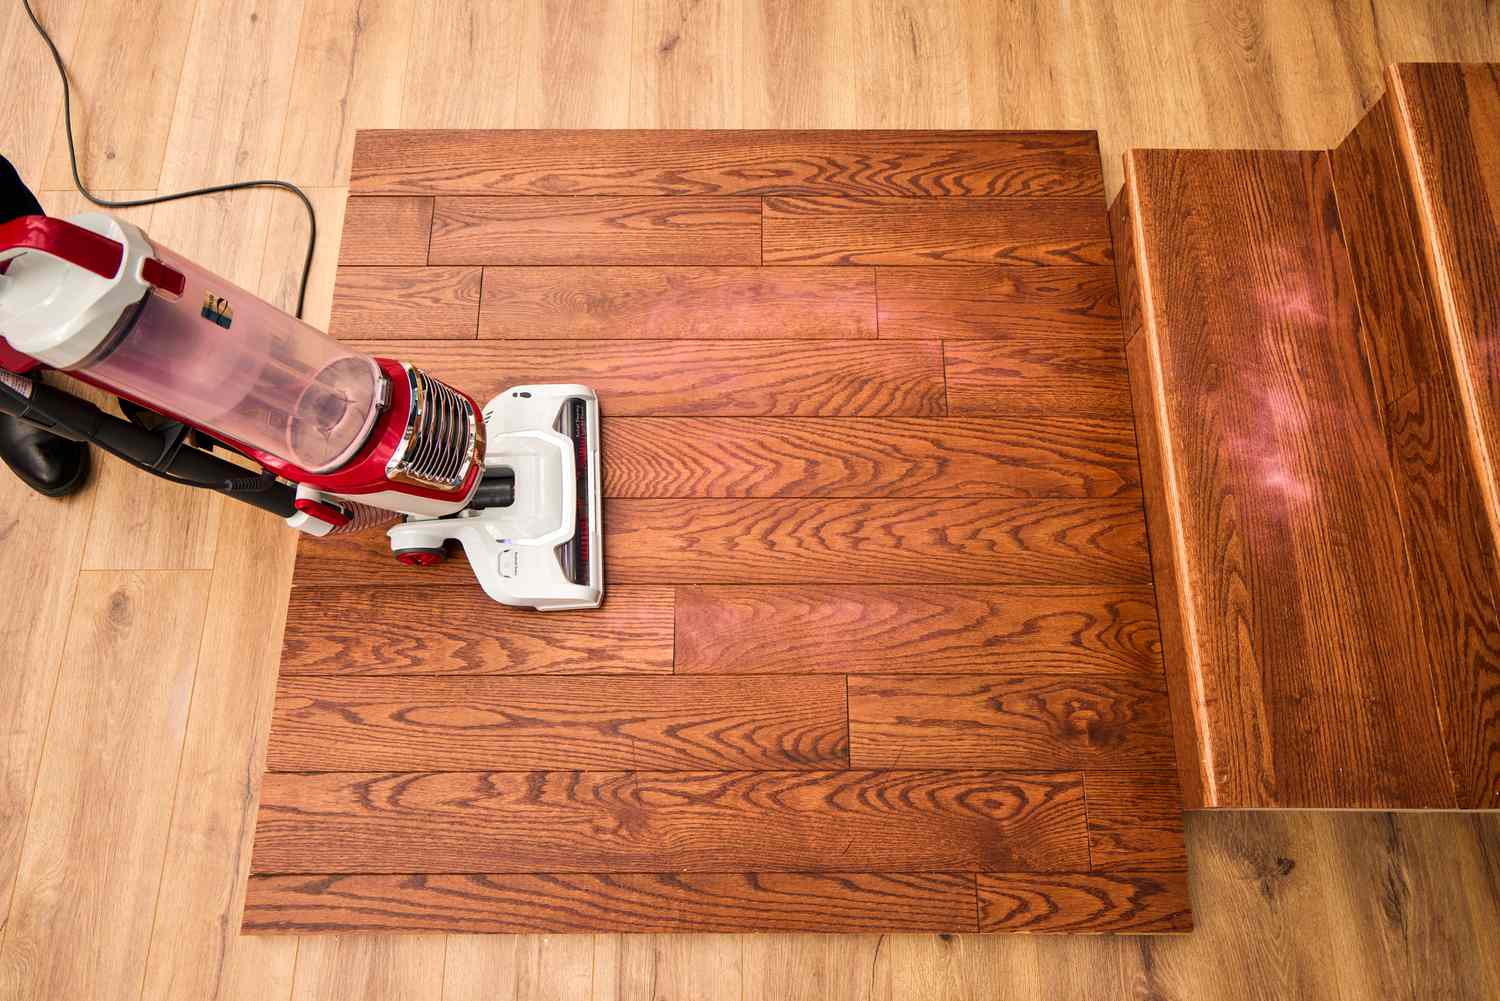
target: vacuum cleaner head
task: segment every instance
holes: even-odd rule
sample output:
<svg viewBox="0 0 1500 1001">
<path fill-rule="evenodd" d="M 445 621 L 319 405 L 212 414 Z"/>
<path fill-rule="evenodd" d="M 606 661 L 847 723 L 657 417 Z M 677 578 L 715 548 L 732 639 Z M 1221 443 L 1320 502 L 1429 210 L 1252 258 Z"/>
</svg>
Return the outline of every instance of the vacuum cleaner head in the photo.
<svg viewBox="0 0 1500 1001">
<path fill-rule="evenodd" d="M 492 399 L 484 408 L 485 439 L 484 478 L 469 507 L 454 515 L 437 518 L 409 517 L 388 531 L 392 548 L 402 559 L 426 552 L 438 553 L 449 538 L 460 543 L 484 591 L 497 602 L 546 610 L 595 608 L 603 598 L 602 506 L 599 464 L 599 408 L 595 392 L 582 385 L 531 385 L 514 387 Z"/>
</svg>

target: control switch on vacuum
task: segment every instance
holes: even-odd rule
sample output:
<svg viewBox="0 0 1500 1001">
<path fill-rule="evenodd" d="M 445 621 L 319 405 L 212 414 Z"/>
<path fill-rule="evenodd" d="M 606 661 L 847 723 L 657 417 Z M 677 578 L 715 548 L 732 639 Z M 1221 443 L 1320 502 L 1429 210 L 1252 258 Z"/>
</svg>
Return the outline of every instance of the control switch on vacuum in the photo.
<svg viewBox="0 0 1500 1001">
<path fill-rule="evenodd" d="M 499 561 L 500 573 L 503 578 L 512 578 L 517 575 L 519 567 L 519 553 L 513 549 L 507 549 L 500 553 Z"/>
</svg>

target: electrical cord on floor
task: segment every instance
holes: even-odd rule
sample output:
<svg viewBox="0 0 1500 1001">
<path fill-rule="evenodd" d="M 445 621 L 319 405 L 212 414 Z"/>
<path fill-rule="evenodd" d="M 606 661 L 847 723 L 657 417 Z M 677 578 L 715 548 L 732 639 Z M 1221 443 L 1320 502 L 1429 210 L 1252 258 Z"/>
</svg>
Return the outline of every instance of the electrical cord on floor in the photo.
<svg viewBox="0 0 1500 1001">
<path fill-rule="evenodd" d="M 73 181 L 80 194 L 92 204 L 105 208 L 127 208 L 145 206 L 231 191 L 261 188 L 274 188 L 291 192 L 302 202 L 307 214 L 310 231 L 299 287 L 296 316 L 302 318 L 317 237 L 316 215 L 313 205 L 301 188 L 288 181 L 276 179 L 251 180 L 210 186 L 139 199 L 115 201 L 99 198 L 86 187 L 79 172 L 71 115 L 70 87 L 66 67 L 53 40 L 34 12 L 30 0 L 20 0 L 29 19 L 49 50 L 62 82 L 65 130 Z"/>
</svg>

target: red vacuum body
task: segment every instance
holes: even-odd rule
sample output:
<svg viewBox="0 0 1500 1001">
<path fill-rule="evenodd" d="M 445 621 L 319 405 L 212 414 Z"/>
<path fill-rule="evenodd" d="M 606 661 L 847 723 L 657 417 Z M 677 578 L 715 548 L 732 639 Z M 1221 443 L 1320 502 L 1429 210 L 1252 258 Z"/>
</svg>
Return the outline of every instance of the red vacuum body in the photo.
<svg viewBox="0 0 1500 1001">
<path fill-rule="evenodd" d="M 472 398 L 408 363 L 356 353 L 322 332 L 153 241 L 141 229 L 107 214 L 84 213 L 67 220 L 28 215 L 0 226 L 0 366 L 19 374 L 39 364 L 60 370 L 208 435 L 296 487 L 291 525 L 316 536 L 405 517 L 390 533 L 396 556 L 408 564 L 437 561 L 447 539 L 462 542 L 483 586 L 496 600 L 539 607 L 594 607 L 602 596 L 602 567 L 581 563 L 577 553 L 598 554 L 597 400 L 587 387 L 514 387 L 482 410 Z M 498 440 L 487 444 L 487 423 Z M 523 476 L 530 491 L 514 489 Z"/>
</svg>

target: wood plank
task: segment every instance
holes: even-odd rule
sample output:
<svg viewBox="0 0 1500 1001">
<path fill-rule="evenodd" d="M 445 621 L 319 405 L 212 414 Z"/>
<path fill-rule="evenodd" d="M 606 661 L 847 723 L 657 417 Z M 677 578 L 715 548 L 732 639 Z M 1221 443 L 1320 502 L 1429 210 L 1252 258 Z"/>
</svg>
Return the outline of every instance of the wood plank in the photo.
<svg viewBox="0 0 1500 1001">
<path fill-rule="evenodd" d="M 1080 584 L 1143 583 L 1149 572 L 1139 502 L 1114 500 L 930 500 L 881 499 L 615 500 L 609 506 L 606 525 L 607 573 L 619 583 L 984 583 Z"/>
<path fill-rule="evenodd" d="M 1500 540 L 1500 364 L 1500 328 L 1493 305 L 1492 287 L 1500 264 L 1500 64 L 1486 63 L 1463 66 L 1407 63 L 1390 67 L 1386 76 L 1396 115 L 1396 138 L 1414 194 L 1416 219 L 1424 237 L 1427 272 L 1457 379 L 1457 398 L 1462 406 L 1492 538 Z"/>
<path fill-rule="evenodd" d="M 1148 771 L 1113 771 L 1091 770 L 1084 775 L 1089 825 L 1091 869 L 1114 871 L 1186 871 L 1187 855 L 1184 841 L 1183 808 L 1175 775 L 1171 770 Z"/>
<path fill-rule="evenodd" d="M 524 29 L 527 7 L 499 5 L 483 0 L 452 0 L 441 4 L 415 3 L 405 58 L 400 126 L 413 129 L 442 126 L 454 129 L 508 128 L 514 125 L 518 93 L 519 58 L 496 58 L 498 52 L 512 53 Z M 366 158 L 364 130 L 356 133 L 351 170 L 358 170 Z"/>
<path fill-rule="evenodd" d="M 429 198 L 350 196 L 346 203 L 343 233 L 338 262 L 340 266 L 425 266 L 428 262 L 428 247 L 434 211 L 433 200 Z"/>
<path fill-rule="evenodd" d="M 978 876 L 980 932 L 1032 932 L 1065 933 L 1089 932 L 1160 933 L 1192 931 L 1192 920 L 1185 873 L 1076 872 L 1067 874 L 983 873 Z"/>
<path fill-rule="evenodd" d="M 617 128 L 628 124 L 633 6 L 633 0 L 590 0 L 586 2 L 523 5 L 522 30 L 508 43 L 512 58 L 517 62 L 516 126 L 527 128 Z"/>
<path fill-rule="evenodd" d="M 192 19 L 175 4 L 161 0 L 129 0 L 98 5 L 84 18 L 65 62 L 69 69 L 74 135 L 78 168 L 89 186 L 104 191 L 112 189 L 149 190 L 158 186 Z M 29 178 L 35 188 L 71 189 L 73 183 L 67 141 L 63 129 L 57 129 L 44 173 Z M 152 56 L 147 60 L 119 42 L 122 36 L 152 39 Z M 32 37 L 28 44 L 41 46 L 40 38 Z M 28 23 L 22 34 L 32 31 Z"/>
<path fill-rule="evenodd" d="M 847 873 L 680 873 L 259 876 L 250 879 L 243 931 L 252 933 L 439 931 L 488 934 L 609 932 L 614 933 L 667 933 L 808 931 L 831 933 L 858 931 L 975 931 L 974 876 L 955 873 Z"/>
<path fill-rule="evenodd" d="M 1103 191 L 1097 148 L 1090 132 L 1050 132 L 743 131 L 604 130 L 559 132 L 434 130 L 430 131 L 367 131 L 358 136 L 351 185 L 355 191 L 388 194 L 495 195 L 756 195 L 1099 196 Z"/>
<path fill-rule="evenodd" d="M 821 772 L 452 772 L 432 774 L 267 774 L 263 787 L 252 869 L 261 873 L 488 872 L 499 858 L 510 872 L 926 871 L 987 869 L 1066 870 L 1087 866 L 1087 843 L 1081 776 L 962 771 L 839 771 Z"/>
<path fill-rule="evenodd" d="M 620 935 L 494 935 L 465 933 L 442 936 L 445 942 L 441 1001 L 531 1001 L 537 999 L 597 998 L 602 999 L 620 997 L 612 984 L 623 974 Z M 365 938 L 401 938 L 406 936 L 357 936 Z M 652 937 L 640 936 L 639 941 L 654 943 Z"/>
<path fill-rule="evenodd" d="M 0 928 L 6 927 L 39 769 L 42 759 L 68 632 L 76 585 L 96 492 L 86 491 L 67 499 L 45 498 L 12 475 L 0 476 L 0 555 L 4 568 L 6 614 L 0 618 L 0 648 L 6 651 L 7 668 L 0 672 Z"/>
<path fill-rule="evenodd" d="M 486 341 L 475 343 L 419 341 L 354 341 L 354 349 L 403 359 L 464 390 L 482 402 L 512 386 L 529 383 L 576 382 L 592 386 L 599 395 L 603 414 L 618 416 L 933 416 L 945 412 L 941 346 L 934 342 L 808 341 L 586 341 L 566 342 Z"/>
<path fill-rule="evenodd" d="M 867 338 L 876 335 L 876 283 L 873 269 L 722 267 L 553 267 L 486 268 L 479 331 L 481 337 L 525 339 L 621 338 L 719 339 Z"/>
<path fill-rule="evenodd" d="M 117 983 L 142 984 L 156 900 L 207 595 L 207 574 L 184 571 L 169 573 L 85 573 L 80 576 L 43 754 L 0 956 L 0 996 L 115 998 Z"/>
<path fill-rule="evenodd" d="M 606 574 L 612 590 L 618 585 L 796 583 L 854 584 L 915 583 L 934 584 L 1139 585 L 1149 580 L 1149 568 L 1139 502 L 1126 500 L 935 500 L 873 499 L 638 500 L 620 498 L 606 505 Z M 304 541 L 299 557 L 296 583 L 308 587 L 391 587 L 403 582 L 473 587 L 471 572 L 461 556 L 393 578 L 388 541 L 378 532 Z"/>
<path fill-rule="evenodd" d="M 283 625 L 286 586 L 291 577 L 294 548 L 283 523 L 248 505 L 227 504 L 219 526 L 220 540 L 211 581 L 200 581 L 207 598 L 201 638 L 191 637 L 197 663 L 178 772 L 184 779 L 176 783 L 165 850 L 159 860 L 161 879 L 150 884 L 155 917 L 143 991 L 151 997 L 213 997 L 234 974 L 239 946 L 233 920 L 224 919 L 242 906 L 254 824 L 256 784 L 264 768 L 264 751 L 276 683 L 278 637 Z M 263 982 L 282 980 L 290 991 L 297 943 L 285 940 L 256 948 L 254 968 Z M 191 949 L 173 947 L 181 942 L 194 942 Z"/>
<path fill-rule="evenodd" d="M 1133 430 L 1127 422 L 1061 416 L 1052 419 L 836 418 L 605 418 L 602 431 L 603 485 L 607 497 L 1102 497 L 1137 496 L 1139 471 Z"/>
<path fill-rule="evenodd" d="M 1160 676 L 1159 639 L 1153 595 L 1148 587 L 961 587 L 840 585 L 835 587 L 680 587 L 676 599 L 676 671 L 681 674 L 770 674 L 821 671 L 840 674 L 933 673 Z"/>
<path fill-rule="evenodd" d="M 1192 697 L 1210 805 L 1391 807 L 1452 806 L 1455 802 L 1413 600 L 1386 444 L 1359 338 L 1359 320 L 1347 255 L 1339 235 L 1326 153 L 1132 151 L 1127 163 L 1138 267 L 1148 313 L 1144 334 L 1162 453 L 1169 536 L 1153 538 L 1153 550 L 1174 560 L 1189 659 L 1200 693 Z M 1340 457 L 1336 474 L 1326 463 L 1330 454 Z"/>
<path fill-rule="evenodd" d="M 1118 328 L 1106 334 L 1025 333 L 992 340 L 945 340 L 944 351 L 948 406 L 951 415 L 995 415 L 1028 414 L 1054 419 L 1059 413 L 1115 420 L 1125 420 L 1131 411 L 1131 396 Z"/>
<path fill-rule="evenodd" d="M 1118 337 L 1120 314 L 1114 270 L 1107 266 L 1065 266 L 1042 268 L 1008 265 L 957 265 L 949 267 L 881 267 L 876 269 L 879 294 L 879 329 L 881 338 L 1007 338 L 1019 334 L 1054 336 L 1064 332 Z"/>
<path fill-rule="evenodd" d="M 430 262 L 436 264 L 499 265 L 752 265 L 761 263 L 761 205 L 758 199 L 685 197 L 656 198 L 510 196 L 498 198 L 437 197 L 432 228 Z"/>
<path fill-rule="evenodd" d="M 853 767 L 946 767 L 1070 769 L 1171 768 L 1173 761 L 1166 693 L 1158 681 L 1137 679 L 1028 676 L 903 676 L 849 677 L 850 762 Z"/>
<path fill-rule="evenodd" d="M 998 198 L 932 199 L 808 196 L 765 197 L 763 255 L 766 264 L 883 265 L 983 264 L 1040 265 L 1109 265 L 1112 259 L 1104 210 L 1096 198 Z"/>
<path fill-rule="evenodd" d="M 377 588 L 329 586 L 306 575 L 323 540 L 304 538 L 288 605 L 286 638 L 282 653 L 281 676 L 336 675 L 466 674 L 485 675 L 578 674 L 671 674 L 673 651 L 673 594 L 669 588 L 611 588 L 601 609 L 547 614 L 500 605 L 456 575 L 434 583 L 423 572 L 404 573 L 385 555 L 389 573 L 385 585 Z M 428 622 L 418 636 L 410 625 L 433 608 L 442 609 L 441 622 Z M 367 533 L 375 544 L 387 545 L 381 533 Z M 463 574 L 471 574 L 466 564 L 459 561 Z"/>
<path fill-rule="evenodd" d="M 358 129 L 400 125 L 404 80 L 399 68 L 406 60 L 413 27 L 414 0 L 304 0 L 287 114 L 288 126 L 281 139 L 278 175 L 307 185 L 332 186 L 347 184 L 355 135 Z"/>
<path fill-rule="evenodd" d="M 447 267 L 341 267 L 338 271 L 329 333 L 341 339 L 475 339 L 479 318 L 482 271 L 477 268 Z"/>
<path fill-rule="evenodd" d="M 845 683 L 838 677 L 734 678 L 447 678 L 283 678 L 278 685 L 267 768 L 273 772 L 602 769 L 828 769 L 849 765 Z"/>
<path fill-rule="evenodd" d="M 198 0 L 193 8 L 161 173 L 154 183 L 161 192 L 172 192 L 239 179 L 277 177 L 278 153 L 286 123 L 299 32 L 285 30 L 290 23 L 300 25 L 304 0 Z M 240 219 L 224 233 L 262 235 L 266 230 Z M 171 16 L 186 17 L 182 5 L 172 5 Z M 184 251 L 195 262 L 206 263 L 203 258 Z"/>
<path fill-rule="evenodd" d="M 446 957 L 446 937 L 436 934 L 361 936 L 309 935 L 294 939 L 298 946 L 295 982 L 290 996 L 278 995 L 274 1001 L 409 1001 L 437 997 L 443 983 Z"/>
<path fill-rule="evenodd" d="M 634 128 L 731 128 L 743 125 L 744 87 L 741 66 L 750 56 L 743 42 L 745 13 L 740 7 L 726 8 L 721 5 L 703 5 L 681 0 L 637 0 L 634 6 L 631 71 L 629 86 L 631 105 L 628 125 Z"/>
</svg>

